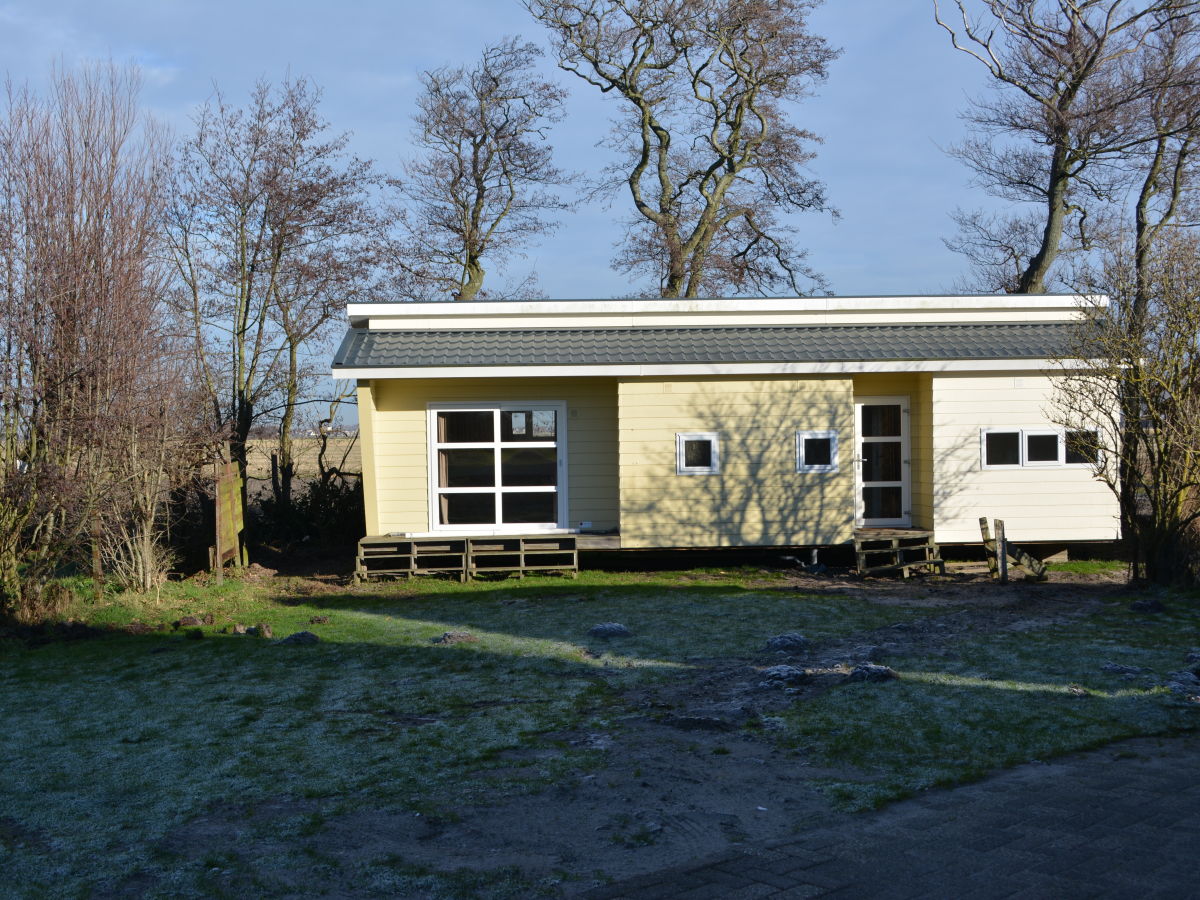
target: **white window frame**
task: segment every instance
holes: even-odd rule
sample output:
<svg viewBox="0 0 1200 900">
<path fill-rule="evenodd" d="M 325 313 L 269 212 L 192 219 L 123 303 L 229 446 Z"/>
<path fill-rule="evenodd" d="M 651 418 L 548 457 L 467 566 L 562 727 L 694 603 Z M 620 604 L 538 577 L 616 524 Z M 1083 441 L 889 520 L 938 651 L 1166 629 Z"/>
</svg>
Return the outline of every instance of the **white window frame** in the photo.
<svg viewBox="0 0 1200 900">
<path fill-rule="evenodd" d="M 676 473 L 682 475 L 699 475 L 720 474 L 720 443 L 719 432 L 688 432 L 686 433 L 676 433 Z M 711 466 L 687 466 L 685 462 L 685 446 L 688 441 L 708 441 L 711 445 Z"/>
<path fill-rule="evenodd" d="M 838 432 L 834 430 L 805 430 L 796 432 L 796 473 L 830 473 L 839 471 L 838 442 Z M 806 439 L 830 439 L 830 464 L 826 465 L 822 464 L 810 465 L 806 463 L 804 453 L 804 444 Z"/>
<path fill-rule="evenodd" d="M 1029 428 L 1021 431 L 1021 463 L 1023 467 L 1034 468 L 1056 468 L 1065 466 L 1065 436 L 1061 431 L 1049 428 Z M 1029 460 L 1028 455 L 1028 440 L 1032 437 L 1054 437 L 1056 441 L 1056 458 L 1052 460 Z"/>
<path fill-rule="evenodd" d="M 1023 428 L 1015 427 L 985 427 L 980 430 L 980 467 L 985 470 L 1011 470 L 1023 468 L 1067 468 L 1072 469 L 1093 468 L 1094 463 L 1066 463 L 1067 430 L 1040 426 Z M 1016 464 L 988 464 L 987 459 L 987 435 L 997 433 L 1018 434 L 1019 460 Z M 1028 461 L 1027 438 L 1031 436 L 1046 436 L 1052 435 L 1058 438 L 1058 455 L 1055 461 Z M 1090 432 L 1097 433 L 1095 429 L 1082 429 L 1068 429 L 1073 432 Z"/>
<path fill-rule="evenodd" d="M 562 401 L 482 401 L 478 402 L 431 402 L 427 404 L 427 423 L 429 522 L 431 532 L 450 534 L 517 534 L 530 532 L 563 530 L 568 522 L 567 435 L 567 406 Z M 500 483 L 501 448 L 519 445 L 501 441 L 499 415 L 505 411 L 522 411 L 526 410 L 553 410 L 556 414 L 556 439 L 552 441 L 534 441 L 520 442 L 519 446 L 532 448 L 556 446 L 557 450 L 556 485 L 552 487 L 520 486 L 505 488 Z M 501 515 L 501 495 L 505 493 L 557 492 L 556 523 L 487 523 L 452 525 L 441 525 L 439 513 L 439 496 L 444 493 L 490 493 L 497 494 L 497 518 Z M 444 488 L 438 484 L 438 449 L 494 449 L 497 470 L 496 483 L 490 487 Z M 493 412 L 493 441 L 445 445 L 437 440 L 437 416 L 438 412 Z"/>
</svg>

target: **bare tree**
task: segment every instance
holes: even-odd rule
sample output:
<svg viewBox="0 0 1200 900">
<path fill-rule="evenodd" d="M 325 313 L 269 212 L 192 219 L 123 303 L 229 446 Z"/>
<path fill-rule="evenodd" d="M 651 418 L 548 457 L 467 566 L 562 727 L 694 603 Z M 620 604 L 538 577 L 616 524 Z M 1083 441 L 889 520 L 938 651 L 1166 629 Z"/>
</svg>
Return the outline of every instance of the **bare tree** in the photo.
<svg viewBox="0 0 1200 900">
<path fill-rule="evenodd" d="M 1200 552 L 1193 531 L 1200 514 L 1200 375 L 1200 239 L 1184 230 L 1163 231 L 1153 254 L 1140 266 L 1132 239 L 1112 248 L 1096 288 L 1112 296 L 1110 304 L 1093 315 L 1071 355 L 1095 362 L 1091 368 L 1074 370 L 1062 383 L 1057 404 L 1057 420 L 1076 434 L 1087 436 L 1079 450 L 1094 459 L 1096 472 L 1118 495 L 1135 577 L 1161 583 L 1200 581 Z M 1144 313 L 1138 313 L 1137 295 L 1144 290 L 1149 301 Z"/>
<path fill-rule="evenodd" d="M 1136 4 L 1125 0 L 953 0 L 958 21 L 949 23 L 934 0 L 935 19 L 950 35 L 954 47 L 982 63 L 996 83 L 995 95 L 974 99 L 966 118 L 980 134 L 951 151 L 971 168 L 983 189 L 1004 200 L 1036 206 L 1036 215 L 1010 218 L 959 212 L 960 238 L 948 244 L 972 258 L 987 287 L 1002 287 L 1016 293 L 1044 293 L 1069 231 L 1075 233 L 1078 248 L 1089 247 L 1089 202 L 1108 203 L 1121 182 L 1111 163 L 1153 140 L 1151 133 L 1123 128 L 1129 109 L 1143 103 L 1164 85 L 1131 77 L 1139 68 L 1128 63 L 1151 38 L 1196 7 L 1194 0 L 1153 0 Z"/>
<path fill-rule="evenodd" d="M 551 145 L 546 140 L 549 126 L 562 119 L 565 91 L 536 74 L 535 65 L 542 52 L 534 45 L 509 37 L 485 48 L 474 67 L 444 67 L 422 73 L 414 140 L 420 154 L 404 165 L 405 178 L 392 181 L 403 203 L 399 213 L 400 234 L 394 257 L 408 279 L 401 293 L 422 299 L 436 297 L 469 300 L 481 295 L 486 277 L 485 262 L 493 260 L 502 269 L 507 259 L 556 227 L 547 215 L 570 207 L 551 188 L 568 183 L 571 177 L 553 165 Z"/>
<path fill-rule="evenodd" d="M 1132 327 L 1139 331 L 1150 306 L 1153 259 L 1159 239 L 1172 229 L 1200 224 L 1196 197 L 1200 182 L 1200 160 L 1196 157 L 1200 144 L 1200 3 L 1183 15 L 1175 15 L 1151 36 L 1132 69 L 1131 76 L 1156 87 L 1127 112 L 1126 130 L 1149 137 L 1120 160 L 1131 186 L 1135 284 L 1130 313 Z"/>
<path fill-rule="evenodd" d="M 278 503 L 289 506 L 294 465 L 292 434 L 296 411 L 319 367 L 313 363 L 346 303 L 365 293 L 373 276 L 378 218 L 370 194 L 379 182 L 370 164 L 347 155 L 348 134 L 328 135 L 329 126 L 318 114 L 320 92 L 303 78 L 285 81 L 277 90 L 265 82 L 257 85 L 245 110 L 231 106 L 219 90 L 196 118 L 196 133 L 180 147 L 177 178 L 167 226 L 177 277 L 176 308 L 189 333 L 214 424 L 229 436 L 233 456 L 245 476 L 247 436 L 256 422 L 266 417 L 278 424 L 278 477 L 273 485 Z"/>
<path fill-rule="evenodd" d="M 106 63 L 72 74 L 55 71 L 45 98 L 10 84 L 0 130 L 0 334 L 4 344 L 0 381 L 0 608 L 14 615 L 32 615 L 58 563 L 91 544 L 96 576 L 108 525 L 131 515 L 145 523 L 144 539 L 157 543 L 156 517 L 164 492 L 151 490 L 140 514 L 125 503 L 131 486 L 146 474 L 130 447 L 134 441 L 156 456 L 177 455 L 168 449 L 187 425 L 178 412 L 178 382 L 157 377 L 171 356 L 163 310 L 164 270 L 157 260 L 163 182 L 168 159 L 165 136 L 138 111 L 138 72 Z"/>
<path fill-rule="evenodd" d="M 837 52 L 807 29 L 807 17 L 820 0 L 524 0 L 525 6 L 551 33 L 560 66 L 624 104 L 610 142 L 622 157 L 598 187 L 604 190 L 628 189 L 636 212 L 617 262 L 620 270 L 654 276 L 663 297 L 786 289 L 800 295 L 802 279 L 823 290 L 824 281 L 809 268 L 778 217 L 791 212 L 829 209 L 822 184 L 805 173 L 818 137 L 789 123 L 788 108 L 822 80 Z"/>
</svg>

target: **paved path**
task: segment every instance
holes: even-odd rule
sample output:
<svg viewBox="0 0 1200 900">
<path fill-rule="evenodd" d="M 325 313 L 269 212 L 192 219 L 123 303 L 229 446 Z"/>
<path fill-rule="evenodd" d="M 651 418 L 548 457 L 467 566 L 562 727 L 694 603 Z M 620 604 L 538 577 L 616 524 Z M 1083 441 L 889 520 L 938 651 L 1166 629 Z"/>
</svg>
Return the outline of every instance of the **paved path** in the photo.
<svg viewBox="0 0 1200 900">
<path fill-rule="evenodd" d="M 928 794 L 767 847 L 724 855 L 595 889 L 581 895 L 589 900 L 680 898 L 726 900 L 754 898 L 961 898 L 1200 898 L 1200 734 L 1176 738 L 1131 740 L 1041 764 L 1024 765 L 968 786 Z"/>
</svg>

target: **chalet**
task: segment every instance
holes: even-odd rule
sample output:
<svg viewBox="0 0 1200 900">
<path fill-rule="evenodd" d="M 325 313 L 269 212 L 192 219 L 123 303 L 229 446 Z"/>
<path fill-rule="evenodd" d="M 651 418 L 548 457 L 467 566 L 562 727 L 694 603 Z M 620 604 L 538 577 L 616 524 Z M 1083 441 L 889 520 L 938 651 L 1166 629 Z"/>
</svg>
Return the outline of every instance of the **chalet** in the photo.
<svg viewBox="0 0 1200 900">
<path fill-rule="evenodd" d="M 941 543 L 979 541 L 979 516 L 1002 518 L 1012 539 L 1027 542 L 1109 541 L 1118 537 L 1118 511 L 1112 493 L 1093 476 L 1090 434 L 1064 431 L 1053 421 L 1052 402 L 1071 336 L 1091 304 L 1077 297 L 1040 295 L 350 304 L 350 329 L 334 358 L 333 375 L 357 381 L 368 538 L 440 541 L 453 550 L 463 538 L 488 538 L 500 549 L 506 536 L 536 538 L 575 535 L 583 546 L 634 548 L 821 546 L 847 543 L 861 529 L 914 529 Z"/>
</svg>

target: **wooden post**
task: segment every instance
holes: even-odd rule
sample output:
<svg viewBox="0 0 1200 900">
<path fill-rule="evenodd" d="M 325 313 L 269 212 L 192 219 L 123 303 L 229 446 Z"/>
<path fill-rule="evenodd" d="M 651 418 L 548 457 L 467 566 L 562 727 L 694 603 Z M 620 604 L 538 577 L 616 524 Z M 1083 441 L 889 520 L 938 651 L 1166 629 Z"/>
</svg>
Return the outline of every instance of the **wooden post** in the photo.
<svg viewBox="0 0 1200 900">
<path fill-rule="evenodd" d="M 986 517 L 980 517 L 979 522 L 985 555 L 991 577 L 996 579 L 999 575 L 998 564 L 996 546 L 992 538 L 988 520 Z"/>
<path fill-rule="evenodd" d="M 1008 551 L 1005 533 L 1004 524 L 1003 520 L 995 519 L 996 548 L 996 552 L 999 569 L 999 579 L 1001 584 L 1008 584 Z"/>
<path fill-rule="evenodd" d="M 214 463 L 214 479 L 215 491 L 214 495 L 215 539 L 215 545 L 211 553 L 213 567 L 215 574 L 215 580 L 218 585 L 223 584 L 224 560 L 222 554 L 225 541 L 222 531 L 222 521 L 221 480 L 222 464 L 219 460 Z"/>
</svg>

